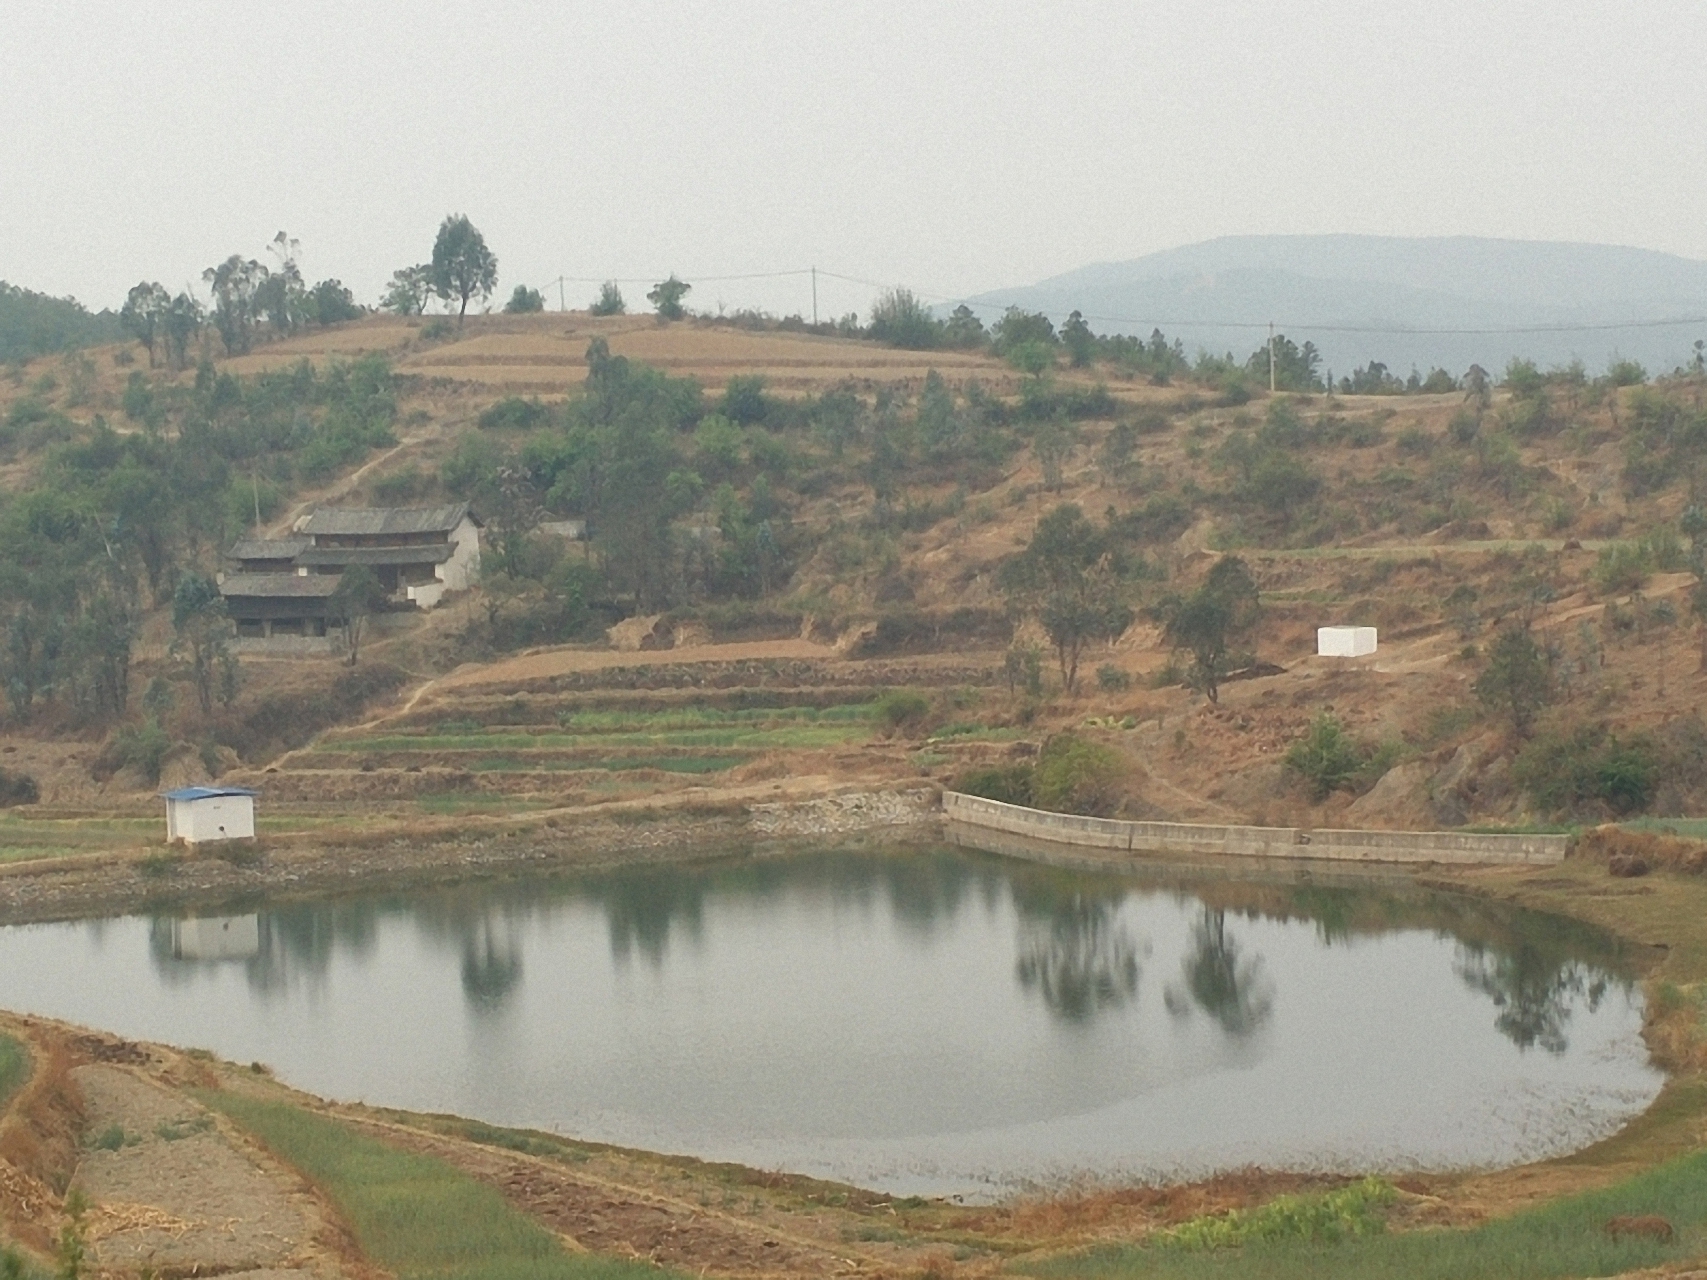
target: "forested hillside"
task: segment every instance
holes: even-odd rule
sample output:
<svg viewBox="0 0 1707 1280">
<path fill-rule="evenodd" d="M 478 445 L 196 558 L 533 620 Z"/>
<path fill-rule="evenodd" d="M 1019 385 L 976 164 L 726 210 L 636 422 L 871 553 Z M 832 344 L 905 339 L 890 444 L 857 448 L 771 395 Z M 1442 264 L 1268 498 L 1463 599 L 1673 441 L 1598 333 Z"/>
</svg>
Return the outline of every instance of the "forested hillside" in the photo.
<svg viewBox="0 0 1707 1280">
<path fill-rule="evenodd" d="M 122 333 L 117 316 L 110 312 L 91 313 L 74 299 L 50 297 L 0 280 L 0 363 L 15 364 L 38 356 L 118 340 Z"/>
</svg>

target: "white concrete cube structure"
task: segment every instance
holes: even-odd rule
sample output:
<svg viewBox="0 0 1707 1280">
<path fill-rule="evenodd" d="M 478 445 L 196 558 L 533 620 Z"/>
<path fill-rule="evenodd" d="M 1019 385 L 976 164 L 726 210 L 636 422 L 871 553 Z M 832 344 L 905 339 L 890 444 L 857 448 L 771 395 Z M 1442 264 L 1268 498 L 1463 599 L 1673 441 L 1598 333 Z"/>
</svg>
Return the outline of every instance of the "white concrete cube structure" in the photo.
<svg viewBox="0 0 1707 1280">
<path fill-rule="evenodd" d="M 1367 656 L 1375 653 L 1377 649 L 1377 629 L 1373 627 L 1330 626 L 1318 628 L 1318 656 L 1349 657 Z"/>
<path fill-rule="evenodd" d="M 255 838 L 254 801 L 259 792 L 239 787 L 191 786 L 166 792 L 168 841 L 193 845 L 201 843 Z"/>
</svg>

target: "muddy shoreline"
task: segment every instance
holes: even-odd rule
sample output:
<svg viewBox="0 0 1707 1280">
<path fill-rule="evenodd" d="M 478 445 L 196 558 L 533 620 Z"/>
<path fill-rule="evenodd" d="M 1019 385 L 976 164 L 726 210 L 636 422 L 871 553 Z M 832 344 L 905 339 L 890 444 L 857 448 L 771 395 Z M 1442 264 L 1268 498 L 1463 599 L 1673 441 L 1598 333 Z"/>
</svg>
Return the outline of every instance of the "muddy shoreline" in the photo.
<svg viewBox="0 0 1707 1280">
<path fill-rule="evenodd" d="M 851 793 L 698 812 L 651 809 L 583 817 L 559 825 L 535 824 L 464 832 L 426 840 L 399 838 L 376 842 L 235 846 L 216 854 L 153 850 L 19 863 L 0 868 L 0 926 L 54 922 L 140 913 L 210 910 L 264 898 L 273 901 L 501 878 L 545 870 L 578 870 L 698 860 L 716 856 L 781 852 L 800 840 L 897 843 L 942 840 L 942 824 L 934 789 Z"/>
</svg>

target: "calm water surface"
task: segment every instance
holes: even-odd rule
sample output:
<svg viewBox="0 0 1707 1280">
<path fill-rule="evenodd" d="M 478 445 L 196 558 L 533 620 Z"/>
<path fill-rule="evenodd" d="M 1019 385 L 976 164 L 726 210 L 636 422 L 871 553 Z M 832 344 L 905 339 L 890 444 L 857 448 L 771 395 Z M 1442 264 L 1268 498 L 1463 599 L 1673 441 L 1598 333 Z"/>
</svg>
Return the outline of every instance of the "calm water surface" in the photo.
<svg viewBox="0 0 1707 1280">
<path fill-rule="evenodd" d="M 1609 1134 L 1652 1101 L 1661 1083 L 1640 1042 L 1641 1002 L 1610 939 L 1564 921 L 1410 891 L 1191 880 L 1184 873 L 1080 874 L 960 850 L 826 852 L 353 898 L 198 920 L 141 917 L 0 929 L 0 1005 L 273 1065 L 285 1080 L 328 1097 L 465 1115 L 626 1145 L 809 1173 L 898 1192 L 982 1197 L 1084 1177 L 1184 1178 L 1231 1166 L 1404 1169 L 1485 1166 L 1561 1154 Z"/>
</svg>

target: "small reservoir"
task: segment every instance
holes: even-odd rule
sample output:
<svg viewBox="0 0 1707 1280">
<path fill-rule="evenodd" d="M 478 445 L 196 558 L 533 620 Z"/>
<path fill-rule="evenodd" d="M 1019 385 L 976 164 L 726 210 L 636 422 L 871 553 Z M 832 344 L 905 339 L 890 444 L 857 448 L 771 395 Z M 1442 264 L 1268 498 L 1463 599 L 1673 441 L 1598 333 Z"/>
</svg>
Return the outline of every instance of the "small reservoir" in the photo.
<svg viewBox="0 0 1707 1280">
<path fill-rule="evenodd" d="M 1246 1165 L 1306 1170 L 1391 1171 L 1497 1166 L 1564 1154 L 1609 1135 L 1650 1104 L 1663 1082 L 1641 1043 L 1642 998 L 1614 939 L 1568 921 L 1393 884 L 1321 885 L 1295 873 L 1231 878 L 1154 864 L 1127 872 L 1078 872 L 961 849 L 824 850 L 238 908 L 186 917 L 145 916 L 0 929 L 0 1006 L 271 1065 L 286 1082 L 331 1098 L 462 1115 L 592 1140 L 826 1177 L 903 1194 L 954 1195 L 973 1200 L 1097 1179 L 1179 1180 Z"/>
</svg>

